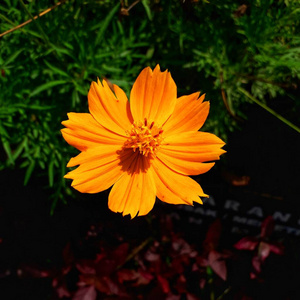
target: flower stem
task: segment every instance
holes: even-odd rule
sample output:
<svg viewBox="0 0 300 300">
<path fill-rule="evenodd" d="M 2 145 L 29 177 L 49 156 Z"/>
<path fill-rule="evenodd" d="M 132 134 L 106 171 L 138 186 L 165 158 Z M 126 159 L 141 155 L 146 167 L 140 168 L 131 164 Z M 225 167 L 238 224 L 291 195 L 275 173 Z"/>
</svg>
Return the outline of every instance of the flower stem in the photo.
<svg viewBox="0 0 300 300">
<path fill-rule="evenodd" d="M 261 102 L 254 97 L 244 89 L 240 87 L 238 87 L 238 90 L 244 94 L 244 95 L 257 104 L 266 110 L 274 116 L 299 133 L 300 133 L 300 128 L 295 125 L 276 112 L 265 104 Z"/>
</svg>

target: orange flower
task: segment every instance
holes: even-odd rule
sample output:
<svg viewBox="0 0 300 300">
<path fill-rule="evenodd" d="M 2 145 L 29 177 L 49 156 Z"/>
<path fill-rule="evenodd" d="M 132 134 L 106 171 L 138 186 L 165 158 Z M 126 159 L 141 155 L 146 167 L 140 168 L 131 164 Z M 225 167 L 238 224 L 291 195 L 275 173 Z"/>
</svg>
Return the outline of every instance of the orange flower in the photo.
<svg viewBox="0 0 300 300">
<path fill-rule="evenodd" d="M 213 134 L 198 131 L 206 120 L 209 110 L 209 102 L 203 102 L 205 94 L 199 98 L 200 92 L 177 98 L 177 87 L 168 71 L 161 72 L 158 64 L 153 71 L 148 67 L 141 72 L 132 88 L 129 103 L 124 91 L 114 84 L 112 92 L 106 81 L 92 82 L 88 97 L 89 109 L 90 113 L 68 113 L 69 120 L 61 122 L 66 128 L 62 129 L 63 136 L 68 143 L 80 150 L 80 154 L 70 160 L 67 167 L 80 166 L 64 176 L 73 180 L 72 185 L 75 189 L 83 193 L 96 193 L 107 189 L 113 185 L 109 195 L 108 206 L 113 212 L 121 212 L 125 215 L 130 214 L 132 218 L 138 215 L 145 215 L 153 208 L 156 197 L 165 202 L 173 204 L 186 204 L 193 205 L 193 201 L 203 204 L 200 197 L 207 197 L 198 183 L 187 176 L 205 173 L 214 166 L 214 162 L 203 163 L 209 161 L 217 160 L 221 154 L 225 152 L 221 148 L 225 143 Z"/>
</svg>

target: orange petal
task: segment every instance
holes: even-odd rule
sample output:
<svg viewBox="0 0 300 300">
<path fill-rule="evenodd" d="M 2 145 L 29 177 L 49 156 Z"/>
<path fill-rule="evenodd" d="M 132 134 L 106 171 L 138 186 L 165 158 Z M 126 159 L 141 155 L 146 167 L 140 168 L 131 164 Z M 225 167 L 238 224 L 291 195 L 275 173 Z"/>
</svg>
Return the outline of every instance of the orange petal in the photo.
<svg viewBox="0 0 300 300">
<path fill-rule="evenodd" d="M 189 131 L 198 131 L 203 125 L 208 115 L 210 106 L 208 101 L 204 102 L 205 94 L 204 94 L 198 99 L 200 93 L 194 93 L 194 94 L 183 96 L 177 99 L 175 108 L 173 113 L 171 116 L 163 126 L 163 130 L 167 135 Z"/>
<path fill-rule="evenodd" d="M 164 153 L 162 149 L 157 155 L 158 158 L 171 169 L 179 173 L 186 175 L 196 175 L 205 173 L 211 169 L 214 165 L 216 163 L 205 163 L 193 161 L 189 161 L 182 158 L 179 158 L 167 152 L 168 154 Z"/>
<path fill-rule="evenodd" d="M 115 95 L 111 90 L 105 80 L 101 83 L 98 78 L 98 83 L 94 82 L 91 85 L 88 95 L 89 109 L 94 118 L 104 127 L 111 131 L 112 131 L 121 135 L 126 135 L 126 130 L 130 130 L 133 120 L 130 112 L 129 103 L 126 96 L 120 89 L 115 87 Z"/>
<path fill-rule="evenodd" d="M 172 204 L 184 204 L 193 205 L 193 201 L 202 204 L 202 201 L 199 196 L 204 197 L 208 197 L 204 193 L 200 185 L 195 181 L 189 177 L 175 172 L 169 168 L 157 158 L 152 161 L 153 176 L 156 186 L 157 191 L 156 192 L 157 196 L 161 201 Z"/>
<path fill-rule="evenodd" d="M 145 117 L 150 122 L 154 121 L 158 127 L 163 125 L 172 113 L 176 104 L 177 90 L 176 85 L 168 71 L 161 72 L 158 64 L 153 71 L 148 67 L 142 71 L 136 80 L 131 91 L 130 98 L 130 106 L 133 117 L 135 121 L 144 121 Z"/>
<path fill-rule="evenodd" d="M 208 171 L 213 167 L 214 163 L 202 163 L 209 161 L 218 160 L 221 154 L 225 152 L 221 147 L 225 144 L 223 141 L 213 134 L 195 131 L 197 132 L 185 132 L 170 136 L 165 138 L 163 143 L 157 153 L 157 157 L 162 161 L 170 168 L 184 175 L 195 175 L 204 173 Z"/>
<path fill-rule="evenodd" d="M 62 134 L 64 138 L 69 144 L 78 149 L 82 151 L 87 150 L 85 149 L 96 147 L 102 144 L 121 145 L 123 144 L 125 140 L 123 136 L 118 135 L 108 130 L 102 126 L 95 120 L 91 114 L 87 113 L 68 113 L 69 120 L 63 121 L 62 124 L 67 127 L 61 130 Z"/>
<path fill-rule="evenodd" d="M 119 153 L 122 148 L 118 145 L 100 145 L 97 147 L 91 148 L 86 151 L 81 152 L 80 154 L 75 157 L 70 159 L 69 164 L 68 162 L 67 167 L 73 167 L 77 165 L 81 165 L 84 163 L 91 163 L 96 160 L 97 161 L 102 164 L 106 164 L 108 162 L 118 159 L 120 159 Z"/>
<path fill-rule="evenodd" d="M 153 207 L 155 202 L 156 194 L 156 189 L 152 173 L 150 169 L 144 170 L 142 172 L 142 165 L 146 159 L 140 156 L 136 161 L 136 163 L 134 167 L 135 171 L 134 172 L 124 173 L 120 178 L 114 185 L 109 195 L 109 200 L 108 205 L 111 210 L 115 212 L 122 212 L 124 216 L 128 214 L 133 218 L 137 215 L 141 216 L 148 214 Z"/>
<path fill-rule="evenodd" d="M 91 169 L 78 175 L 72 174 L 73 171 L 67 174 L 64 178 L 69 178 L 73 179 L 72 186 L 74 188 L 82 193 L 97 193 L 105 190 L 112 186 L 118 179 L 123 173 L 120 168 L 117 160 L 104 165 L 96 167 L 95 166 Z"/>
<path fill-rule="evenodd" d="M 182 158 L 183 160 L 201 162 L 210 161 L 219 159 L 220 155 L 227 152 L 220 148 L 226 144 L 223 141 L 215 135 L 210 133 L 202 132 L 186 132 L 166 137 L 163 142 L 159 151 L 161 151 L 165 154 L 178 158 Z"/>
<path fill-rule="evenodd" d="M 89 149 L 81 153 L 77 156 L 71 159 L 67 166 L 74 166 L 80 164 L 78 168 L 70 172 L 63 177 L 73 179 L 72 186 L 79 191 L 83 193 L 96 193 L 104 190 L 110 187 L 121 176 L 123 172 L 120 163 L 120 157 L 118 153 L 119 146 L 101 146 Z"/>
</svg>

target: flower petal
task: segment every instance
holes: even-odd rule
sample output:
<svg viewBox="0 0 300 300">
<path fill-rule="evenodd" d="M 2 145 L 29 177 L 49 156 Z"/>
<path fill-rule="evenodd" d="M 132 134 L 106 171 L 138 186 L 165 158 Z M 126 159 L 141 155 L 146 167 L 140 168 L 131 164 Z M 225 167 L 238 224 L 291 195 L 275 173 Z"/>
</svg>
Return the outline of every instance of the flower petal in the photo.
<svg viewBox="0 0 300 300">
<path fill-rule="evenodd" d="M 169 168 L 185 175 L 195 175 L 205 173 L 213 167 L 214 163 L 204 163 L 202 162 L 217 160 L 219 159 L 220 155 L 227 152 L 220 148 L 224 145 L 224 142 L 213 134 L 202 132 L 185 132 L 174 135 L 165 138 L 163 143 L 157 153 L 157 157 L 166 164 Z"/>
<path fill-rule="evenodd" d="M 153 172 L 153 176 L 156 186 L 157 192 L 157 197 L 162 201 L 172 204 L 186 204 L 193 205 L 193 201 L 202 204 L 202 201 L 199 196 L 208 197 L 203 191 L 200 185 L 195 181 L 189 177 L 185 176 L 173 171 L 169 168 L 157 158 L 152 161 Z"/>
<path fill-rule="evenodd" d="M 112 131 L 121 135 L 125 135 L 125 132 L 130 129 L 133 121 L 130 111 L 129 103 L 125 94 L 121 90 L 114 85 L 115 95 L 111 90 L 105 80 L 101 83 L 98 78 L 98 83 L 94 82 L 91 85 L 88 95 L 89 109 L 94 118 L 104 127 Z"/>
<path fill-rule="evenodd" d="M 61 130 L 63 136 L 66 141 L 72 146 L 82 151 L 95 147 L 99 146 L 99 144 L 104 144 L 119 145 L 123 144 L 125 140 L 123 136 L 118 135 L 108 130 L 102 126 L 95 120 L 91 114 L 87 113 L 68 113 L 69 120 L 63 121 L 62 124 L 67 127 Z"/>
<path fill-rule="evenodd" d="M 129 172 L 125 172 L 120 178 L 114 185 L 109 195 L 109 200 L 108 205 L 111 210 L 115 212 L 122 212 L 124 216 L 130 213 L 131 219 L 137 215 L 141 216 L 147 214 L 153 207 L 155 202 L 156 194 L 156 189 L 151 170 L 149 168 L 145 169 L 146 168 L 142 165 L 147 163 L 147 159 L 139 155 L 136 160 L 133 169 L 134 171 Z"/>
<path fill-rule="evenodd" d="M 79 191 L 83 193 L 96 193 L 104 190 L 108 188 L 116 182 L 123 172 L 120 162 L 120 156 L 119 152 L 120 146 L 116 145 L 105 145 L 94 148 L 91 148 L 86 151 L 82 152 L 77 156 L 69 161 L 67 167 L 70 167 L 80 165 L 78 168 L 70 172 L 63 177 L 73 179 L 72 186 Z M 131 158 L 128 156 L 123 158 L 124 161 Z"/>
<path fill-rule="evenodd" d="M 184 175 L 197 175 L 205 173 L 211 169 L 214 165 L 216 163 L 205 163 L 190 161 L 179 158 L 177 158 L 171 155 L 165 154 L 161 150 L 157 155 L 158 158 L 171 169 L 175 171 Z"/>
<path fill-rule="evenodd" d="M 121 147 L 118 145 L 100 145 L 97 147 L 91 148 L 86 151 L 84 151 L 79 154 L 75 157 L 70 159 L 70 160 L 67 165 L 67 167 L 73 167 L 78 165 L 82 165 L 84 163 L 91 163 L 95 160 L 102 164 L 104 164 L 113 160 L 115 160 L 119 158 L 118 154 Z"/>
<path fill-rule="evenodd" d="M 226 151 L 220 148 L 226 144 L 222 140 L 215 135 L 210 133 L 202 132 L 186 132 L 166 137 L 164 141 L 159 150 L 166 154 L 172 155 L 174 157 L 181 158 L 185 160 L 191 161 L 202 162 L 215 160 L 219 159 L 220 155 L 226 152 Z"/>
<path fill-rule="evenodd" d="M 194 93 L 194 94 L 183 96 L 177 99 L 176 104 L 174 111 L 163 127 L 164 132 L 168 135 L 178 133 L 189 131 L 198 131 L 203 125 L 208 115 L 210 105 L 208 101 L 204 102 L 205 94 L 203 94 L 199 99 L 199 93 Z"/>
<path fill-rule="evenodd" d="M 154 121 L 158 127 L 163 125 L 172 113 L 176 103 L 177 91 L 177 87 L 170 74 L 167 70 L 165 72 L 161 72 L 158 64 L 153 71 L 148 67 L 142 71 L 136 80 L 131 91 L 130 98 L 130 107 L 134 121 L 144 121 L 144 117 L 150 122 Z"/>
</svg>

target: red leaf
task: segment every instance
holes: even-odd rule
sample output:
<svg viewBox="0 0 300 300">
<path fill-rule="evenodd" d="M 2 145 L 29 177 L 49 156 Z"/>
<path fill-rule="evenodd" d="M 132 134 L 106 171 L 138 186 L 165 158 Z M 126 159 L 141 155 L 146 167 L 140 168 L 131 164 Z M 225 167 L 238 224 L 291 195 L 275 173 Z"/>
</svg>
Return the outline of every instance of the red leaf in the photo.
<svg viewBox="0 0 300 300">
<path fill-rule="evenodd" d="M 106 285 L 108 289 L 108 293 L 107 291 L 106 294 L 113 295 L 118 295 L 120 294 L 120 290 L 118 285 L 108 277 L 103 277 L 101 278 L 97 278 L 96 284 L 96 288 L 98 287 L 100 282 L 101 282 L 102 285 Z"/>
<path fill-rule="evenodd" d="M 139 270 L 138 274 L 139 274 L 138 278 L 134 285 L 134 286 L 145 285 L 149 283 L 149 282 L 153 280 L 154 276 L 150 273 L 142 270 Z"/>
<path fill-rule="evenodd" d="M 234 245 L 235 248 L 239 250 L 251 250 L 251 251 L 255 249 L 259 242 L 257 238 L 249 237 L 244 237 Z"/>
<path fill-rule="evenodd" d="M 112 294 L 118 295 L 120 290 L 119 289 L 118 285 L 112 281 L 109 277 L 103 276 L 99 276 L 87 274 L 88 275 L 81 275 L 79 276 L 80 282 L 84 282 L 85 284 L 94 286 L 98 291 L 107 295 L 114 295 Z"/>
<path fill-rule="evenodd" d="M 90 274 L 82 274 L 80 275 L 79 276 L 79 282 L 82 283 L 86 284 L 87 285 L 95 285 L 96 277 L 97 279 L 96 275 Z"/>
<path fill-rule="evenodd" d="M 67 243 L 62 252 L 63 259 L 65 263 L 65 265 L 71 265 L 74 260 L 74 255 L 71 249 L 71 244 L 69 243 L 71 242 Z"/>
<path fill-rule="evenodd" d="M 85 287 L 81 287 L 77 290 L 72 299 L 73 300 L 96 300 L 97 296 L 97 292 L 94 287 L 95 286 L 89 286 Z"/>
<path fill-rule="evenodd" d="M 209 264 L 208 260 L 202 256 L 198 256 L 196 259 L 197 263 L 200 267 L 207 267 Z"/>
<path fill-rule="evenodd" d="M 252 259 L 252 265 L 257 274 L 259 274 L 261 271 L 261 260 L 258 256 L 254 256 Z"/>
<path fill-rule="evenodd" d="M 64 297 L 70 297 L 71 295 L 68 290 L 66 286 L 65 282 L 61 282 L 59 279 L 55 278 L 54 278 L 52 282 L 52 285 L 55 290 L 56 290 L 57 294 L 60 299 Z"/>
<path fill-rule="evenodd" d="M 167 300 L 180 300 L 181 299 L 181 295 L 168 294 L 166 298 L 164 299 Z"/>
<path fill-rule="evenodd" d="M 181 294 L 182 294 L 187 292 L 187 288 L 186 279 L 183 275 L 180 275 L 178 279 L 177 278 L 176 286 L 175 286 L 177 290 L 178 293 Z"/>
<path fill-rule="evenodd" d="M 97 253 L 96 256 L 95 263 L 97 263 L 103 260 L 106 256 L 106 254 L 104 253 Z"/>
<path fill-rule="evenodd" d="M 157 275 L 157 279 L 160 284 L 161 287 L 164 293 L 166 294 L 170 292 L 170 287 L 168 282 L 167 279 L 166 279 L 160 275 Z"/>
<path fill-rule="evenodd" d="M 189 300 L 198 300 L 200 299 L 196 296 L 190 293 L 187 293 L 186 295 L 186 299 Z"/>
<path fill-rule="evenodd" d="M 284 249 L 283 245 L 278 244 L 277 246 L 276 244 L 272 243 L 273 244 L 269 244 L 270 248 L 270 251 L 278 255 L 283 255 L 284 253 Z"/>
<path fill-rule="evenodd" d="M 79 263 L 76 263 L 76 268 L 83 274 L 96 274 L 95 265 L 94 261 L 82 259 Z"/>
<path fill-rule="evenodd" d="M 145 258 L 147 261 L 154 262 L 159 260 L 160 258 L 160 254 L 155 253 L 149 249 L 145 254 Z"/>
<path fill-rule="evenodd" d="M 191 257 L 195 257 L 197 254 L 197 252 L 195 256 L 195 251 L 184 239 L 174 236 L 172 244 L 172 249 L 176 251 L 176 254 L 180 254 L 181 255 L 186 254 L 190 256 Z"/>
<path fill-rule="evenodd" d="M 216 219 L 210 226 L 208 229 L 205 240 L 204 239 L 203 246 L 206 252 L 208 252 L 217 248 L 221 234 L 222 229 L 222 225 L 220 219 Z"/>
<path fill-rule="evenodd" d="M 102 276 L 110 276 L 116 269 L 119 264 L 119 262 L 115 259 L 110 259 L 106 258 L 104 259 L 96 265 L 95 266 L 97 275 Z"/>
<path fill-rule="evenodd" d="M 116 250 L 113 251 L 111 256 L 110 257 L 114 260 L 115 260 L 117 265 L 120 265 L 124 263 L 128 255 L 129 245 L 128 243 L 124 243 L 120 245 L 119 245 Z"/>
<path fill-rule="evenodd" d="M 123 284 L 124 281 L 133 281 L 137 279 L 138 275 L 136 271 L 127 269 L 122 269 L 117 272 L 118 282 L 122 284 Z"/>
<path fill-rule="evenodd" d="M 203 289 L 204 289 L 207 282 L 205 278 L 201 278 L 199 284 L 200 288 Z"/>
<path fill-rule="evenodd" d="M 218 252 L 213 250 L 212 252 L 211 250 L 208 256 L 208 259 L 210 266 L 215 273 L 219 276 L 225 281 L 226 281 L 227 275 L 227 269 L 226 264 L 223 258 L 222 254 L 218 253 Z"/>
<path fill-rule="evenodd" d="M 42 270 L 36 265 L 27 265 L 23 264 L 25 265 L 21 265 L 19 270 L 18 271 L 19 276 L 24 277 L 42 278 L 49 277 L 54 273 L 49 270 Z"/>
<path fill-rule="evenodd" d="M 262 223 L 261 228 L 261 238 L 265 238 L 270 236 L 272 233 L 274 229 L 275 224 L 274 220 L 272 216 L 268 216 Z"/>
<path fill-rule="evenodd" d="M 184 267 L 189 264 L 189 257 L 186 255 L 181 255 L 183 256 L 178 256 L 174 258 L 173 257 L 172 264 L 172 269 L 175 273 L 176 274 L 182 274 L 184 271 Z"/>
</svg>

